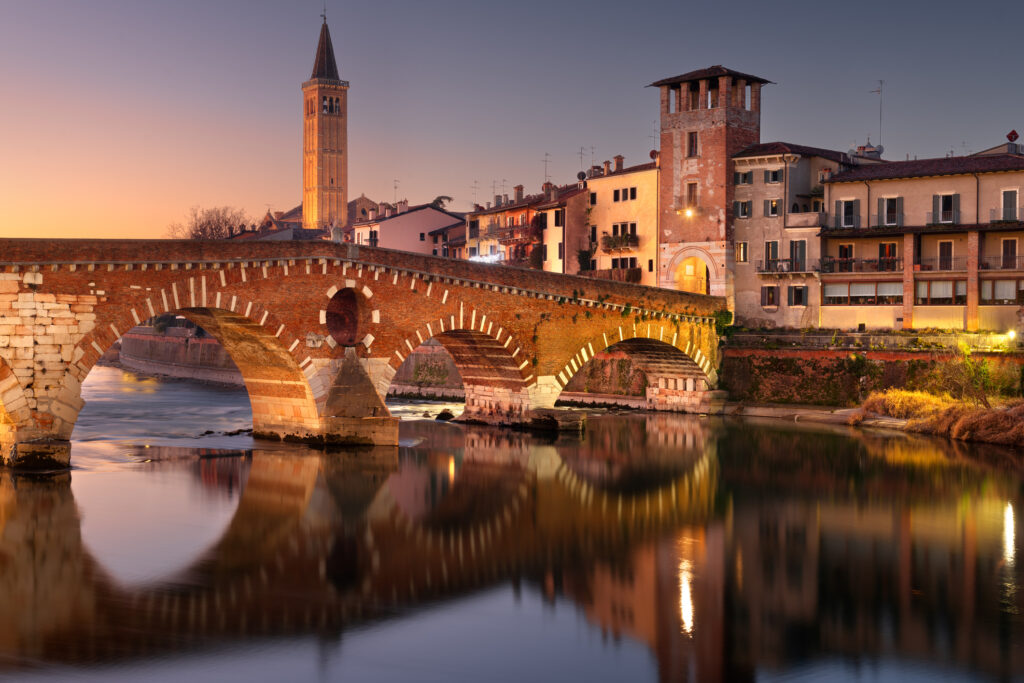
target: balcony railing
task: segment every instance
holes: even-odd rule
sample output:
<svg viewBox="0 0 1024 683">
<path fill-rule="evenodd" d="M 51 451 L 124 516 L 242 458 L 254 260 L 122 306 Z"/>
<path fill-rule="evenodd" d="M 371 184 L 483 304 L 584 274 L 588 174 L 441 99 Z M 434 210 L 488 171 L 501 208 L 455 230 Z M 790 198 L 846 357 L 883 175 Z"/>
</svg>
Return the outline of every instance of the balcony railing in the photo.
<svg viewBox="0 0 1024 683">
<path fill-rule="evenodd" d="M 604 252 L 618 251 L 637 247 L 639 243 L 639 239 L 638 235 L 632 234 L 624 234 L 622 235 L 603 235 L 601 239 L 601 247 Z"/>
<path fill-rule="evenodd" d="M 928 225 L 939 224 L 958 224 L 960 221 L 960 212 L 957 210 L 945 210 L 937 212 L 927 212 L 927 218 L 926 222 Z"/>
<path fill-rule="evenodd" d="M 622 268 L 587 271 L 581 271 L 581 275 L 620 282 L 639 283 L 642 278 L 642 269 L 638 267 L 636 268 Z"/>
<path fill-rule="evenodd" d="M 797 213 L 787 213 L 785 224 L 787 228 L 812 227 L 816 227 L 826 225 L 826 214 L 823 212 L 797 212 Z"/>
<path fill-rule="evenodd" d="M 1024 207 L 1003 207 L 990 210 L 990 222 L 1020 222 L 1024 216 Z"/>
<path fill-rule="evenodd" d="M 1024 256 L 1010 255 L 1004 255 L 1000 256 L 986 257 L 979 260 L 979 268 L 987 270 L 1024 270 Z"/>
<path fill-rule="evenodd" d="M 920 262 L 914 265 L 914 271 L 966 271 L 966 257 L 962 257 L 935 258 L 921 259 Z"/>
<path fill-rule="evenodd" d="M 508 242 L 525 241 L 531 240 L 533 236 L 529 225 L 516 225 L 500 229 L 497 234 L 499 241 L 504 243 Z"/>
<path fill-rule="evenodd" d="M 904 225 L 904 213 L 892 213 L 888 212 L 881 214 L 872 214 L 871 219 L 871 225 L 874 227 L 900 227 Z"/>
<path fill-rule="evenodd" d="M 808 259 L 770 259 L 756 262 L 756 272 L 761 273 L 803 273 L 814 272 Z"/>
<path fill-rule="evenodd" d="M 861 227 L 860 215 L 849 216 L 839 215 L 833 215 L 832 227 L 835 229 L 856 229 Z"/>
<path fill-rule="evenodd" d="M 863 258 L 840 258 L 826 257 L 821 259 L 821 273 L 866 273 L 889 272 L 901 272 L 903 268 L 903 259 L 896 257 L 886 257 L 869 259 Z"/>
</svg>

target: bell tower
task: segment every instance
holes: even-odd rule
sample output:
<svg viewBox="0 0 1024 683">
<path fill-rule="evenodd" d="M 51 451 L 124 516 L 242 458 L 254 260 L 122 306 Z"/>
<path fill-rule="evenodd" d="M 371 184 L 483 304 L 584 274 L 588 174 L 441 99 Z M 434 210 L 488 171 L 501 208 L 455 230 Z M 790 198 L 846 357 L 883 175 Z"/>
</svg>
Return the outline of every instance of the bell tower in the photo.
<svg viewBox="0 0 1024 683">
<path fill-rule="evenodd" d="M 348 82 L 340 79 L 328 26 L 324 17 L 311 78 L 302 84 L 303 102 L 303 229 L 316 229 L 344 226 L 347 222 L 348 160 L 347 137 L 347 98 Z"/>
</svg>

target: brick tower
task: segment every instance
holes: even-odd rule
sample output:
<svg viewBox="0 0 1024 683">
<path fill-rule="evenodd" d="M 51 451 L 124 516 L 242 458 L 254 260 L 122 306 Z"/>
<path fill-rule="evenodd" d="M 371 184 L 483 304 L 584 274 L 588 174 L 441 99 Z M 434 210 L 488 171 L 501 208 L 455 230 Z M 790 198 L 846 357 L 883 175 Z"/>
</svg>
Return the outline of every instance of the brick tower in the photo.
<svg viewBox="0 0 1024 683">
<path fill-rule="evenodd" d="M 348 177 L 347 154 L 347 98 L 348 82 L 340 80 L 329 30 L 324 17 L 311 78 L 302 84 L 303 98 L 303 229 L 315 229 L 344 226 L 347 222 L 347 181 Z"/>
<path fill-rule="evenodd" d="M 659 286 L 727 297 L 732 308 L 733 167 L 731 156 L 760 141 L 760 89 L 768 80 L 717 66 L 654 82 L 651 86 L 660 88 L 660 185 Z"/>
</svg>

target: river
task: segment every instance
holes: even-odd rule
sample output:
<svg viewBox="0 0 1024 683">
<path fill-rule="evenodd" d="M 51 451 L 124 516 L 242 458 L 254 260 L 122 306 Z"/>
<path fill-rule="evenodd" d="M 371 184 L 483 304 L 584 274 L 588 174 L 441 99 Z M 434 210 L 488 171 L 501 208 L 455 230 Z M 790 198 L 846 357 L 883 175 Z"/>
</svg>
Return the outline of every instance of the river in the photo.
<svg viewBox="0 0 1024 683">
<path fill-rule="evenodd" d="M 243 431 L 252 425 L 245 391 L 145 378 L 99 366 L 82 388 L 87 404 L 73 433 L 72 472 L 37 478 L 0 471 L 0 678 L 5 680 L 160 681 L 805 681 L 1024 680 L 1024 604 L 1021 529 L 1024 488 L 1021 454 L 892 434 L 666 414 L 607 414 L 591 418 L 585 436 L 552 438 L 432 421 L 442 404 L 400 403 L 401 447 L 321 453 L 301 446 L 255 442 Z"/>
</svg>

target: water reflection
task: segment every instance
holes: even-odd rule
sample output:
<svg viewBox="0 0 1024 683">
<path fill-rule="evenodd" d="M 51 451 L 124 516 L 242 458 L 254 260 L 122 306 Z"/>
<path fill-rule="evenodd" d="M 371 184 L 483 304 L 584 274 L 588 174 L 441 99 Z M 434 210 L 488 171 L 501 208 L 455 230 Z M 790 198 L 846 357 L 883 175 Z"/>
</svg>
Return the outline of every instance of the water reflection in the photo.
<svg viewBox="0 0 1024 683">
<path fill-rule="evenodd" d="M 170 448 L 136 450 L 125 466 L 40 480 L 0 473 L 0 661 L 1 670 L 135 663 L 147 667 L 157 658 L 183 666 L 199 653 L 214 653 L 240 663 L 252 642 L 270 643 L 288 661 L 316 656 L 298 642 L 335 643 L 332 675 L 362 661 L 359 679 L 403 680 L 411 673 L 365 662 L 383 638 L 395 658 L 414 657 L 438 678 L 470 677 L 480 664 L 489 677 L 505 681 L 528 670 L 535 678 L 655 676 L 661 680 L 743 680 L 816 671 L 838 678 L 851 673 L 833 662 L 866 660 L 880 672 L 910 671 L 941 678 L 958 672 L 1006 678 L 1021 675 L 1024 646 L 1015 516 L 1021 502 L 1021 477 L 1008 453 L 983 453 L 911 438 L 750 425 L 678 416 L 630 415 L 596 419 L 584 439 L 541 440 L 518 433 L 429 422 L 403 423 L 402 447 L 325 454 L 300 448 L 248 449 L 238 454 Z M 581 624 L 599 640 L 565 638 L 536 658 L 524 658 L 508 643 L 526 643 L 549 621 Z M 130 581 L 86 530 L 92 517 L 114 537 L 123 519 L 133 527 L 117 561 L 143 568 Z M 439 631 L 453 634 L 474 631 L 488 661 L 424 647 Z M 656 675 L 639 659 L 615 659 L 623 642 L 637 644 L 649 653 Z M 193 532 L 206 514 L 214 537 L 168 533 L 176 521 Z M 109 477 L 102 498 L 71 480 Z M 531 620 L 522 615 L 533 594 L 550 606 Z M 503 602 L 493 591 L 510 584 L 519 602 Z M 103 669 L 103 676 L 134 678 L 140 671 Z M 152 569 L 153 548 L 165 544 L 159 572 Z M 153 494 L 172 479 L 175 495 Z"/>
</svg>

